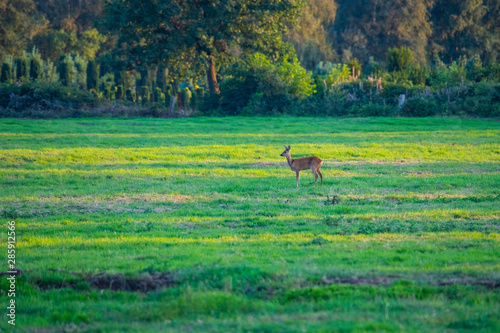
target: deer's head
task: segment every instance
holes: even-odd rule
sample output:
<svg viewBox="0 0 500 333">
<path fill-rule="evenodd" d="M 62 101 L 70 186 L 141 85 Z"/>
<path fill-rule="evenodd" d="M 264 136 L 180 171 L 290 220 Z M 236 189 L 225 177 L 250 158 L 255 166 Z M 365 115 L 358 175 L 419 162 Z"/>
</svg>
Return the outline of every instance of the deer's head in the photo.
<svg viewBox="0 0 500 333">
<path fill-rule="evenodd" d="M 286 147 L 288 146 L 283 146 L 285 147 L 285 151 L 279 156 L 286 157 L 288 155 L 290 155 L 290 146 Z"/>
</svg>

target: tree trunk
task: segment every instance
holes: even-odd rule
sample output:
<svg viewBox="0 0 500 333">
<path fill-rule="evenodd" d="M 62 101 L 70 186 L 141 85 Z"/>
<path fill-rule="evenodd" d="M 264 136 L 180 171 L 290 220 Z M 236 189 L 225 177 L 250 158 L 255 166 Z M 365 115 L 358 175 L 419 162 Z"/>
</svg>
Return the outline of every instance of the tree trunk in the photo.
<svg viewBox="0 0 500 333">
<path fill-rule="evenodd" d="M 215 61 L 213 57 L 210 57 L 209 64 L 209 66 L 207 70 L 207 77 L 209 88 L 210 94 L 215 95 L 216 95 L 220 94 L 219 83 L 218 85 L 216 74 L 215 65 Z"/>
</svg>

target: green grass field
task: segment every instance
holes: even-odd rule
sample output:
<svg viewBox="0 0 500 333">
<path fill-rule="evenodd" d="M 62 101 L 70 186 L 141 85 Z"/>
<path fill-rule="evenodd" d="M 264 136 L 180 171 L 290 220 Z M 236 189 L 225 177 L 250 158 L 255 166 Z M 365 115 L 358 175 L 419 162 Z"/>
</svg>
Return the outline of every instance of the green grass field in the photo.
<svg viewBox="0 0 500 333">
<path fill-rule="evenodd" d="M 331 119 L 295 118 L 196 118 L 192 119 L 126 119 L 0 120 L 0 209 L 3 253 L 7 252 L 7 221 L 16 220 L 16 266 L 22 270 L 16 281 L 16 332 L 351 332 L 442 332 L 447 331 L 500 332 L 500 122 L 482 120 L 439 118 L 410 119 L 406 118 Z M 314 178 L 309 170 L 301 173 L 301 188 L 295 186 L 295 176 L 281 156 L 284 144 L 291 145 L 292 157 L 319 156 L 323 161 L 324 186 L 312 186 Z M 8 305 L 6 277 L 0 278 L 2 308 Z M 12 331 L 4 314 L 0 328 Z M 7 271 L 6 254 L 1 269 Z M 331 205 L 334 195 L 339 201 Z"/>
</svg>

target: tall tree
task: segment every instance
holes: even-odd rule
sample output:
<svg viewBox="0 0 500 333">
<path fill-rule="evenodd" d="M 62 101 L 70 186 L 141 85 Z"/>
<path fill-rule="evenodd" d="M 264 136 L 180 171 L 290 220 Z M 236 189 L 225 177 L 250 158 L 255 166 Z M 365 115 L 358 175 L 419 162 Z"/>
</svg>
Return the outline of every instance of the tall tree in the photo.
<svg viewBox="0 0 500 333">
<path fill-rule="evenodd" d="M 63 30 L 69 33 L 73 31 L 80 33 L 87 30 L 94 28 L 97 21 L 103 18 L 103 10 L 105 0 L 34 0 L 37 8 L 38 12 L 44 15 L 50 23 L 50 28 L 57 30 Z"/>
<path fill-rule="evenodd" d="M 486 28 L 488 32 L 488 40 L 485 44 L 485 51 L 487 56 L 485 60 L 495 63 L 500 62 L 500 0 L 485 0 L 485 4 L 487 7 L 487 12 L 483 20 Z"/>
<path fill-rule="evenodd" d="M 64 54 L 71 53 L 80 53 L 88 59 L 93 59 L 96 54 L 107 40 L 96 28 L 96 23 L 104 17 L 103 9 L 105 0 L 34 0 L 37 9 L 40 14 L 45 16 L 49 23 L 46 29 L 34 39 L 34 43 L 40 51 L 44 58 L 55 60 Z"/>
<path fill-rule="evenodd" d="M 297 20 L 297 24 L 292 27 L 286 36 L 286 40 L 290 41 L 294 46 L 301 64 L 306 68 L 310 70 L 314 70 L 317 64 L 321 61 L 330 61 L 335 59 L 336 55 L 332 46 L 332 41 L 327 32 L 335 20 L 337 5 L 335 1 L 329 0 L 308 0 L 306 5 L 303 9 Z"/>
<path fill-rule="evenodd" d="M 446 62 L 452 62 L 463 56 L 470 58 L 477 54 L 482 56 L 483 60 L 498 55 L 500 40 L 500 1 L 496 0 L 438 0 L 432 11 L 433 26 L 434 30 L 432 38 L 432 51 L 435 57 L 439 57 Z"/>
<path fill-rule="evenodd" d="M 428 43 L 428 39 L 432 31 L 431 27 L 429 10 L 433 4 L 434 0 L 338 0 L 339 7 L 334 29 L 335 38 L 339 53 L 356 57 L 366 64 L 371 56 L 378 60 L 384 60 L 388 48 L 407 46 L 414 52 L 417 60 L 422 63 L 426 63 L 426 50 Z"/>
<path fill-rule="evenodd" d="M 117 55 L 124 61 L 129 61 L 129 66 L 149 64 L 166 65 L 171 73 L 199 73 L 205 69 L 211 94 L 219 94 L 219 88 L 216 67 L 239 53 L 261 51 L 271 55 L 275 58 L 280 56 L 280 51 L 283 47 L 282 36 L 287 30 L 287 24 L 295 19 L 300 9 L 305 3 L 301 0 L 211 0 L 115 0 L 110 2 L 108 9 L 110 26 L 118 29 L 120 33 Z"/>
<path fill-rule="evenodd" d="M 38 33 L 43 29 L 46 23 L 45 19 L 37 13 L 35 5 L 32 0 L 0 0 L 0 60 L 1 62 L 6 54 L 20 55 L 27 47 L 29 41 Z"/>
</svg>

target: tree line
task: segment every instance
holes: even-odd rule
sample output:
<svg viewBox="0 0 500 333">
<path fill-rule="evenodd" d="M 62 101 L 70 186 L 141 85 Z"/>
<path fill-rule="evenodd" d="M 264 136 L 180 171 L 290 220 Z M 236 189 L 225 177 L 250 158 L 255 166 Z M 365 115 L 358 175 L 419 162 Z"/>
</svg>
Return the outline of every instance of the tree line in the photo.
<svg viewBox="0 0 500 333">
<path fill-rule="evenodd" d="M 214 114 L 261 114 L 294 113 L 309 102 L 308 113 L 315 114 L 310 106 L 334 97 L 339 101 L 328 106 L 339 111 L 339 105 L 351 109 L 362 102 L 381 106 L 393 113 L 401 111 L 392 108 L 402 92 L 409 97 L 429 98 L 429 93 L 441 95 L 442 88 L 463 91 L 455 96 L 458 102 L 468 88 L 477 82 L 489 83 L 490 92 L 496 91 L 493 85 L 500 80 L 500 68 L 497 59 L 500 49 L 499 0 L 440 1 L 436 0 L 356 0 L 352 1 L 302 0 L 241 0 L 237 1 L 161 0 L 104 1 L 100 0 L 0 0 L 0 35 L 1 83 L 9 85 L 59 84 L 74 95 L 89 94 L 83 100 L 122 101 L 131 104 L 168 108 L 170 115 L 176 110 L 191 110 Z M 439 96 L 431 114 L 443 113 L 442 102 Z M 496 114 L 495 93 L 487 93 L 494 106 L 487 115 Z M 3 88 L 4 95 L 16 96 L 15 87 Z M 12 101 L 0 97 L 0 107 L 7 107 Z"/>
<path fill-rule="evenodd" d="M 386 53 L 389 48 L 407 46 L 416 54 L 417 61 L 423 65 L 432 65 L 440 61 L 449 64 L 464 56 L 470 58 L 478 54 L 484 62 L 496 62 L 500 54 L 500 1 L 496 0 L 308 0 L 304 2 L 288 1 L 295 12 L 286 15 L 296 15 L 296 21 L 288 27 L 284 39 L 294 45 L 299 60 L 306 69 L 313 71 L 320 61 L 347 62 L 356 57 L 363 65 L 373 61 L 385 64 Z M 0 0 L 0 60 L 7 55 L 19 56 L 22 52 L 36 46 L 44 57 L 56 63 L 62 54 L 77 53 L 89 60 L 109 54 L 120 37 L 105 25 L 110 15 L 104 0 Z M 209 23 L 214 19 L 207 10 L 212 3 L 217 7 L 216 16 L 230 18 L 235 2 L 227 1 L 204 2 L 200 1 L 186 1 L 185 11 L 189 16 L 204 11 L 205 24 L 210 25 L 222 34 L 225 27 Z M 174 11 L 178 1 L 147 1 L 143 4 L 136 1 L 125 1 L 140 12 L 146 17 L 154 17 L 159 11 L 153 4 L 158 3 L 163 7 L 170 7 Z M 273 5 L 273 1 L 258 1 L 253 4 L 267 8 Z M 238 1 L 237 6 L 244 7 L 252 2 Z M 186 43 L 190 37 L 191 32 L 186 30 Z M 112 19 L 113 26 L 123 21 Z"/>
</svg>

